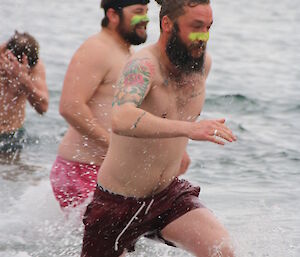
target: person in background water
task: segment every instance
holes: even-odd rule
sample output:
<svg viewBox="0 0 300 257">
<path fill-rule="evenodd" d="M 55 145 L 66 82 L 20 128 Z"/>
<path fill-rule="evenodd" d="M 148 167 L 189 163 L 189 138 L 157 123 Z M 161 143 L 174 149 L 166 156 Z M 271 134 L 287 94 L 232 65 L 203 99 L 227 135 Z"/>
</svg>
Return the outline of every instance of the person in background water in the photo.
<svg viewBox="0 0 300 257">
<path fill-rule="evenodd" d="M 144 43 L 147 38 L 146 28 L 148 23 L 147 13 L 149 0 L 102 0 L 101 5 L 105 13 L 102 23 L 102 28 L 100 32 L 88 38 L 75 53 L 70 63 L 65 78 L 60 103 L 60 113 L 68 123 L 69 127 L 59 146 L 57 157 L 51 171 L 50 178 L 54 194 L 63 210 L 67 207 L 74 207 L 83 203 L 94 190 L 96 186 L 97 173 L 105 155 L 110 141 L 110 128 L 111 104 L 113 99 L 115 84 L 122 67 L 128 59 L 132 52 L 131 45 L 138 45 Z"/>
<path fill-rule="evenodd" d="M 46 74 L 44 65 L 39 56 L 39 45 L 33 36 L 27 33 L 20 33 L 16 31 L 14 35 L 5 43 L 0 46 L 0 153 L 10 153 L 22 148 L 24 139 L 24 130 L 23 125 L 25 118 L 26 101 L 28 101 L 39 114 L 43 114 L 47 111 L 49 99 L 46 81 Z"/>
<path fill-rule="evenodd" d="M 133 55 L 125 67 L 119 80 L 114 99 L 111 117 L 112 127 L 111 140 L 107 154 L 98 174 L 98 185 L 92 201 L 88 206 L 83 220 L 85 227 L 81 257 L 120 257 L 133 250 L 135 243 L 142 235 L 154 235 L 166 244 L 180 247 L 199 257 L 233 257 L 234 254 L 228 233 L 209 209 L 205 208 L 198 199 L 200 188 L 194 186 L 185 180 L 177 178 L 180 159 L 184 152 L 189 139 L 200 141 L 207 141 L 221 145 L 237 140 L 232 132 L 225 124 L 225 119 L 197 121 L 203 107 L 205 98 L 205 82 L 211 66 L 211 58 L 206 52 L 209 31 L 213 21 L 212 11 L 209 0 L 162 0 L 160 16 L 161 34 L 157 43 L 145 48 Z"/>
</svg>

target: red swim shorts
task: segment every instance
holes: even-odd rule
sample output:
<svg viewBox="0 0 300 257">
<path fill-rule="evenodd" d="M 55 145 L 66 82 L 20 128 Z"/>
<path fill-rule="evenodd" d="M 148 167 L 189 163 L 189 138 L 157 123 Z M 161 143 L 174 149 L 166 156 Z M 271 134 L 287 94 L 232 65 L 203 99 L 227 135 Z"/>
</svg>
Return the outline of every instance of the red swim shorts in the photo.
<svg viewBox="0 0 300 257">
<path fill-rule="evenodd" d="M 144 235 L 152 237 L 154 235 L 163 240 L 160 231 L 173 221 L 188 212 L 194 209 L 204 207 L 199 200 L 200 187 L 194 187 L 188 181 L 175 178 L 169 186 L 161 192 L 151 197 L 143 198 L 126 197 L 109 192 L 98 185 L 93 197 L 93 201 L 88 205 L 83 221 L 85 227 L 81 257 L 119 257 L 125 249 L 130 252 L 134 250 L 134 246 L 138 239 Z M 168 242 L 164 240 L 165 243 L 170 243 Z"/>
<path fill-rule="evenodd" d="M 100 167 L 96 165 L 92 165 L 88 164 L 75 162 L 66 160 L 58 156 L 52 168 L 50 175 L 50 179 L 53 191 L 55 196 L 59 203 L 62 208 L 70 206 L 73 207 L 77 206 L 84 202 L 95 189 L 97 184 L 97 174 Z"/>
</svg>

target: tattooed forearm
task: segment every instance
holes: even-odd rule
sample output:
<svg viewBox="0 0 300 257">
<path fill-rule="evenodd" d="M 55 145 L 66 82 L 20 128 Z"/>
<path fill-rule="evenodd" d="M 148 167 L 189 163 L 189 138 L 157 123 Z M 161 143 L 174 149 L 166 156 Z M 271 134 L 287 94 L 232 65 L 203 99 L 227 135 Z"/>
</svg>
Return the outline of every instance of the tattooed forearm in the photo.
<svg viewBox="0 0 300 257">
<path fill-rule="evenodd" d="M 131 128 L 132 129 L 138 128 L 137 127 L 137 126 L 143 117 L 145 114 L 146 116 L 146 112 L 144 112 L 140 115 L 142 116 L 139 116 L 136 122 L 135 122 Z"/>
<path fill-rule="evenodd" d="M 130 61 L 125 67 L 124 71 L 121 78 L 118 83 L 112 106 L 118 105 L 118 106 L 122 105 L 126 103 L 132 103 L 137 106 L 140 106 L 146 94 L 150 81 L 150 79 L 153 74 L 154 69 L 152 64 L 149 59 L 143 58 L 145 59 L 138 59 Z"/>
</svg>

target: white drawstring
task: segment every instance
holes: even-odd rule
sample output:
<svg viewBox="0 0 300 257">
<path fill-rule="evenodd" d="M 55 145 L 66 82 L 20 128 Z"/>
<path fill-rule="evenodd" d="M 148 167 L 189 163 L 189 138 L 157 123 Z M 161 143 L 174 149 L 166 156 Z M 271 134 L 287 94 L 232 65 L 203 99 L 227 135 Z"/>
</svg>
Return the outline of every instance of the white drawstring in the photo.
<svg viewBox="0 0 300 257">
<path fill-rule="evenodd" d="M 118 251 L 118 246 L 119 240 L 121 237 L 129 227 L 134 220 L 142 210 L 145 206 L 146 204 L 147 203 L 143 202 L 142 206 L 141 206 L 131 219 L 125 227 L 118 236 L 115 241 L 115 245 L 114 247 L 115 251 Z M 147 215 L 154 201 L 154 199 L 152 199 L 147 208 L 145 212 L 145 215 Z"/>
<path fill-rule="evenodd" d="M 121 237 L 128 228 L 130 225 L 142 210 L 145 206 L 146 204 L 147 203 L 143 202 L 142 206 L 141 206 L 131 219 L 122 231 L 118 236 L 115 241 L 115 243 L 114 250 L 117 251 L 118 251 L 118 242 Z"/>
<path fill-rule="evenodd" d="M 147 215 L 150 209 L 150 208 L 154 201 L 154 199 L 152 199 L 147 208 L 145 212 L 145 215 Z"/>
</svg>

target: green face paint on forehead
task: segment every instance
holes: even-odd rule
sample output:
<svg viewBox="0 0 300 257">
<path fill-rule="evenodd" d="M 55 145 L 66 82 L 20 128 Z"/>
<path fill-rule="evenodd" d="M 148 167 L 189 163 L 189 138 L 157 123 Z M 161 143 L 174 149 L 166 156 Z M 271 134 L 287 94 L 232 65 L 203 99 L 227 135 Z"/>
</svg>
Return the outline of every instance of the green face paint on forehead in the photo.
<svg viewBox="0 0 300 257">
<path fill-rule="evenodd" d="M 131 26 L 135 26 L 137 24 L 141 22 L 149 22 L 149 19 L 147 15 L 134 15 L 131 20 Z"/>
<path fill-rule="evenodd" d="M 194 32 L 189 34 L 189 39 L 192 41 L 203 41 L 207 42 L 209 39 L 209 32 L 204 33 L 198 32 Z"/>
</svg>

